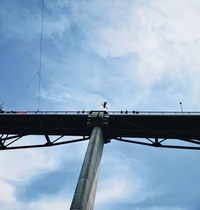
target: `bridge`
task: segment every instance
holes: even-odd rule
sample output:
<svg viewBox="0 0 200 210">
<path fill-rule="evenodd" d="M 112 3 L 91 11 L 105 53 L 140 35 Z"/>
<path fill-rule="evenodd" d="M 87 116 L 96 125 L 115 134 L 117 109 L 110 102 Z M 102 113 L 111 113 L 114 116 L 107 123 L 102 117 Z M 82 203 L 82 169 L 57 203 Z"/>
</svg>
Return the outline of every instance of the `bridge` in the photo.
<svg viewBox="0 0 200 210">
<path fill-rule="evenodd" d="M 199 127 L 200 121 L 200 112 L 159 112 L 129 111 L 124 111 L 56 111 L 9 111 L 0 113 L 0 150 L 13 149 L 18 149 L 32 147 L 39 147 L 52 146 L 60 144 L 75 142 L 89 139 L 92 129 L 95 125 L 95 118 L 100 120 L 96 124 L 103 128 L 105 143 L 109 143 L 112 139 L 115 140 L 123 141 L 157 147 L 166 147 L 186 149 L 199 149 L 200 141 L 200 131 Z M 14 142 L 18 141 L 23 137 L 29 135 L 44 135 L 46 140 L 47 141 L 40 145 L 12 146 Z M 78 140 L 68 141 L 59 141 L 65 136 L 75 136 L 82 137 Z M 172 145 L 166 144 L 168 139 L 181 140 L 178 145 Z M 60 136 L 58 139 L 51 142 L 49 136 L 51 135 Z M 101 116 L 96 116 L 95 113 L 101 113 Z M 183 143 L 187 143 L 186 146 L 182 145 Z M 102 124 L 101 120 L 105 121 Z M 131 138 L 132 140 L 128 139 L 126 138 Z M 191 144 L 189 147 L 188 143 Z"/>
</svg>

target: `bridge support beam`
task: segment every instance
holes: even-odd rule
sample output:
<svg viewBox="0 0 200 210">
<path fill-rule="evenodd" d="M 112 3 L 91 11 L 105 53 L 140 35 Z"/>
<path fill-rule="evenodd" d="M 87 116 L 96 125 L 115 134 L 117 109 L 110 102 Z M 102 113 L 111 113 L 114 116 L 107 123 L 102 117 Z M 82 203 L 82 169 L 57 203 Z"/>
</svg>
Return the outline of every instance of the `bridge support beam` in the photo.
<svg viewBox="0 0 200 210">
<path fill-rule="evenodd" d="M 72 202 L 70 209 L 71 210 L 93 210 L 95 198 L 98 179 L 99 172 L 100 168 L 100 163 L 103 150 L 104 143 L 104 139 L 102 131 L 100 127 L 96 126 L 97 127 L 94 127 L 91 134 L 89 143 L 81 170 L 76 188 Z"/>
</svg>

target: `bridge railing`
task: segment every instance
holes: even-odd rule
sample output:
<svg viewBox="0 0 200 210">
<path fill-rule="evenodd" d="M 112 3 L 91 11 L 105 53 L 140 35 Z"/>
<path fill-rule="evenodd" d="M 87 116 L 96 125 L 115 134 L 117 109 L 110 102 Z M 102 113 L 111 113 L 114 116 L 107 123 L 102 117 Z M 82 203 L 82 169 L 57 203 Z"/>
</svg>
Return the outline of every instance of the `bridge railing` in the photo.
<svg viewBox="0 0 200 210">
<path fill-rule="evenodd" d="M 194 111 L 180 112 L 182 111 L 144 111 L 126 110 L 123 110 L 119 111 L 107 111 L 107 114 L 112 115 L 120 114 L 127 115 L 133 115 L 137 114 L 144 115 L 200 115 L 200 112 Z M 81 111 L 0 111 L 0 115 L 3 114 L 37 114 L 56 114 L 60 115 L 67 114 L 74 114 L 87 115 L 91 113 L 91 111 L 87 111 L 83 110 Z M 100 111 L 105 111 L 103 110 L 91 110 L 95 112 Z"/>
</svg>

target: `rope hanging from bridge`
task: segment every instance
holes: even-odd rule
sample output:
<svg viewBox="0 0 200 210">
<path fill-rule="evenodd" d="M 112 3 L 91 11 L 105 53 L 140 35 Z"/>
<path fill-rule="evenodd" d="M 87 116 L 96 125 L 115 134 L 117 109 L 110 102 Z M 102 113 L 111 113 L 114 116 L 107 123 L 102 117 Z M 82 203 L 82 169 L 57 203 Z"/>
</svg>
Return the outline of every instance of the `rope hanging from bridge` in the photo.
<svg viewBox="0 0 200 210">
<path fill-rule="evenodd" d="M 42 58 L 43 42 L 43 28 L 44 12 L 44 0 L 42 0 L 42 4 L 41 19 L 41 30 L 40 35 L 41 33 L 40 40 L 40 57 L 39 68 L 38 75 L 39 79 L 39 83 L 38 98 L 38 112 L 40 108 L 40 99 L 41 83 L 41 78 L 42 62 Z"/>
</svg>

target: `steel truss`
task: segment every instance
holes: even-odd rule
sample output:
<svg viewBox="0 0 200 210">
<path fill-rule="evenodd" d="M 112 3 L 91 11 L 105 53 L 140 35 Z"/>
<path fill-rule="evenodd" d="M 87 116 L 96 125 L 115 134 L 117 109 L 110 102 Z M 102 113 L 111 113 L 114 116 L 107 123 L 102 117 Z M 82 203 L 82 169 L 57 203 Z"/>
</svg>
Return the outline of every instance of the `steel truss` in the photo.
<svg viewBox="0 0 200 210">
<path fill-rule="evenodd" d="M 177 140 L 181 140 L 178 142 L 182 144 L 181 145 L 177 145 L 163 144 L 162 143 L 170 139 L 163 138 L 165 139 L 154 138 L 154 139 L 147 138 L 145 139 L 149 141 L 145 141 L 147 142 L 131 139 L 127 139 L 121 137 L 115 138 L 115 140 L 128 143 L 143 145 L 148 146 L 155 147 L 166 148 L 183 149 L 200 150 L 200 140 L 195 140 L 189 139 L 191 140 L 180 139 L 175 139 Z M 189 144 L 197 145 L 199 146 L 182 145 L 183 142 L 185 142 Z M 176 143 L 174 139 L 174 143 L 178 144 Z"/>
<path fill-rule="evenodd" d="M 58 141 L 64 137 L 65 136 L 60 136 L 53 140 L 50 139 L 50 136 L 45 134 L 44 136 L 46 140 L 44 143 L 39 144 L 21 145 L 14 146 L 13 144 L 17 142 L 24 137 L 25 137 L 29 135 L 13 135 L 5 134 L 7 135 L 2 134 L 0 137 L 0 150 L 7 150 L 20 149 L 35 148 L 48 147 L 61 145 L 66 144 L 79 142 L 88 140 L 90 138 L 88 137 L 84 137 L 84 136 L 81 138 L 69 140 L 66 140 Z"/>
</svg>

